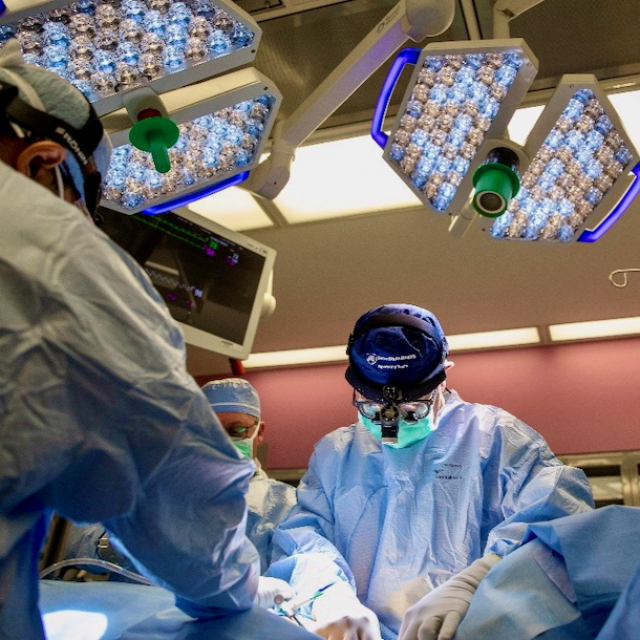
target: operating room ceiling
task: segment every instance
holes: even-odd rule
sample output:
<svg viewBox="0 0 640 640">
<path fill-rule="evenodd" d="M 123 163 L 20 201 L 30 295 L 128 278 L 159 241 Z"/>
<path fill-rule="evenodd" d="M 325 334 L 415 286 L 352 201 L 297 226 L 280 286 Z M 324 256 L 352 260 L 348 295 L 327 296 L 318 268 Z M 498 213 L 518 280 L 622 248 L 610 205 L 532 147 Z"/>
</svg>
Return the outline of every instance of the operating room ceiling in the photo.
<svg viewBox="0 0 640 640">
<path fill-rule="evenodd" d="M 436 215 L 422 208 L 289 225 L 278 219 L 272 228 L 244 231 L 250 236 L 278 251 L 274 277 L 275 313 L 260 323 L 254 345 L 254 353 L 344 344 L 355 320 L 366 309 L 385 302 L 410 302 L 433 309 L 450 335 L 537 325 L 543 331 L 550 324 L 640 315 L 640 276 L 630 278 L 627 288 L 615 288 L 608 278 L 614 269 L 640 267 L 640 202 L 636 201 L 609 233 L 595 244 L 540 244 L 492 240 L 475 225 L 461 239 L 448 233 L 449 217 Z M 564 73 L 592 73 L 609 88 L 640 83 L 640 22 L 637 0 L 545 0 L 510 22 L 511 36 L 524 38 L 539 60 L 539 71 L 527 100 L 534 103 L 545 100 Z M 390 0 L 352 0 L 338 3 L 316 2 L 297 3 L 308 9 L 282 15 L 282 3 L 254 0 L 238 0 L 237 4 L 254 15 L 264 32 L 254 66 L 274 81 L 284 96 L 279 118 L 287 118 L 396 3 Z M 366 131 L 389 61 L 320 126 L 324 133 L 349 127 Z M 488 0 L 458 2 L 453 25 L 437 41 L 492 38 L 492 2 Z M 229 364 L 223 357 L 189 346 L 189 366 L 192 374 L 229 373 Z M 393 114 L 402 92 L 388 110 Z"/>
</svg>

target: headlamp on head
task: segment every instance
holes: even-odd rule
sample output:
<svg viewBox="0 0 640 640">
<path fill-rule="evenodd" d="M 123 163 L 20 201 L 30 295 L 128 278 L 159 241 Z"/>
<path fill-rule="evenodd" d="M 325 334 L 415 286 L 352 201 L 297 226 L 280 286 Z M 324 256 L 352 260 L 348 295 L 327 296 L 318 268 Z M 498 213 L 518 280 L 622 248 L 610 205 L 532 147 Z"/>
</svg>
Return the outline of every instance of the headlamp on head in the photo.
<svg viewBox="0 0 640 640">
<path fill-rule="evenodd" d="M 438 322 L 430 312 L 411 305 L 385 305 L 366 314 L 358 321 L 349 339 L 347 350 L 349 365 L 345 374 L 347 381 L 365 400 L 356 400 L 354 392 L 354 404 L 365 418 L 381 426 L 383 442 L 393 442 L 397 439 L 399 422 L 413 423 L 427 416 L 433 403 L 433 392 L 446 378 L 444 367 L 447 354 L 447 342 Z M 430 393 L 430 399 L 424 399 Z"/>
<path fill-rule="evenodd" d="M 77 129 L 60 119 L 30 105 L 20 97 L 18 87 L 0 79 L 0 110 L 8 121 L 33 134 L 56 142 L 69 151 L 79 166 L 83 176 L 83 184 L 79 186 L 89 212 L 94 215 L 101 198 L 102 177 L 92 156 L 102 139 L 104 132 L 103 127 L 92 106 L 88 104 L 90 113 L 88 121 L 81 129 Z"/>
</svg>

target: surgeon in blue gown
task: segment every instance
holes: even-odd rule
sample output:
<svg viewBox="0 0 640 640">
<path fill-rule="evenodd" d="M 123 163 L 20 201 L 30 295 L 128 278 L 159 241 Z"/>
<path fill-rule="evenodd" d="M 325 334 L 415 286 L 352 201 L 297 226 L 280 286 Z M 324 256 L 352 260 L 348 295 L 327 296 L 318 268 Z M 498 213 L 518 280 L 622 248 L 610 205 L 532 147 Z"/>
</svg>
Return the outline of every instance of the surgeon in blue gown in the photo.
<svg viewBox="0 0 640 640">
<path fill-rule="evenodd" d="M 249 381 L 239 378 L 225 378 L 206 383 L 202 388 L 211 406 L 231 440 L 242 456 L 254 462 L 256 470 L 251 479 L 246 497 L 248 508 L 247 535 L 258 551 L 263 572 L 269 567 L 272 553 L 272 541 L 274 530 L 296 503 L 296 489 L 292 486 L 269 477 L 262 467 L 258 457 L 258 446 L 264 441 L 265 423 L 262 419 L 260 398 L 257 391 Z"/>
<path fill-rule="evenodd" d="M 452 637 L 469 604 L 473 591 L 496 561 L 510 553 L 520 543 L 528 524 L 592 510 L 594 501 L 584 472 L 561 464 L 538 433 L 508 412 L 493 406 L 465 402 L 445 385 L 449 367 L 447 340 L 436 317 L 425 309 L 409 304 L 387 304 L 365 313 L 357 322 L 349 340 L 346 378 L 353 388 L 358 422 L 327 434 L 316 446 L 307 471 L 298 488 L 298 504 L 275 532 L 275 559 L 268 574 L 290 580 L 299 592 L 312 593 L 318 588 L 335 581 L 314 604 L 315 627 L 361 627 L 361 638 L 377 638 L 376 616 L 382 638 L 410 640 Z M 390 437 L 383 432 L 383 419 L 396 414 L 397 435 Z"/>
<path fill-rule="evenodd" d="M 0 55 L 0 351 L 0 638 L 42 638 L 44 634 L 38 607 L 38 559 L 52 511 L 78 522 L 101 522 L 121 551 L 133 559 L 137 570 L 175 595 L 176 604 L 192 618 L 215 618 L 249 610 L 261 596 L 258 553 L 245 535 L 247 509 L 244 497 L 254 466 L 239 455 L 211 411 L 206 398 L 186 370 L 183 335 L 142 269 L 99 230 L 90 217 L 99 199 L 100 180 L 107 172 L 110 148 L 100 122 L 82 94 L 55 74 L 23 62 L 18 41 L 8 40 Z"/>
</svg>

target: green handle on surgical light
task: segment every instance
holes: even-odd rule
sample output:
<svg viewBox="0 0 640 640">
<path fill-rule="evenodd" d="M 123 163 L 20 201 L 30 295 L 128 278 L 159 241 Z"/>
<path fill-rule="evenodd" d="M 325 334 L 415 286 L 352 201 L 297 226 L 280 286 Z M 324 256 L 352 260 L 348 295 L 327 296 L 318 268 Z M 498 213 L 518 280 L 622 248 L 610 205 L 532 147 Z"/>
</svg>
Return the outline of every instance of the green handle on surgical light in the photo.
<svg viewBox="0 0 640 640">
<path fill-rule="evenodd" d="M 129 133 L 129 139 L 132 145 L 143 151 L 151 153 L 155 169 L 161 173 L 166 173 L 171 169 L 171 165 L 168 150 L 175 145 L 179 137 L 179 130 L 177 125 L 168 118 L 157 116 L 141 119 L 131 129 Z"/>
</svg>

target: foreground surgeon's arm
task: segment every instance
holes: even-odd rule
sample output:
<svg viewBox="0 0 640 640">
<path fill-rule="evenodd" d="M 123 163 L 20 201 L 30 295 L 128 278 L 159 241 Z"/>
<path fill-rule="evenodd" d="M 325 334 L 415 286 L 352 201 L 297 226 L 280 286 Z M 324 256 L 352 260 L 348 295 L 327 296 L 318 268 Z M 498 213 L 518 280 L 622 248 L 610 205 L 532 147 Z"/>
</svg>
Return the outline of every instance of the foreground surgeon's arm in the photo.
<svg viewBox="0 0 640 640">
<path fill-rule="evenodd" d="M 254 467 L 239 458 L 194 380 L 186 373 L 183 336 L 142 270 L 75 209 L 29 179 L 0 163 L 0 199 L 3 203 L 3 232 L 0 236 L 0 281 L 6 330 L 0 333 L 0 379 L 5 386 L 0 404 L 3 455 L 0 480 L 3 520 L 9 520 L 10 539 L 0 540 L 2 589 L 22 593 L 36 590 L 34 571 L 19 584 L 14 576 L 26 574 L 27 554 L 37 553 L 38 537 L 29 543 L 26 531 L 32 531 L 44 506 L 78 522 L 102 522 L 112 538 L 144 574 L 175 592 L 178 606 L 193 616 L 217 616 L 251 607 L 257 591 L 259 567 L 255 547 L 245 538 L 246 510 L 244 496 Z M 19 239 L 28 234 L 29 251 L 21 250 Z"/>
</svg>

